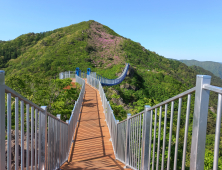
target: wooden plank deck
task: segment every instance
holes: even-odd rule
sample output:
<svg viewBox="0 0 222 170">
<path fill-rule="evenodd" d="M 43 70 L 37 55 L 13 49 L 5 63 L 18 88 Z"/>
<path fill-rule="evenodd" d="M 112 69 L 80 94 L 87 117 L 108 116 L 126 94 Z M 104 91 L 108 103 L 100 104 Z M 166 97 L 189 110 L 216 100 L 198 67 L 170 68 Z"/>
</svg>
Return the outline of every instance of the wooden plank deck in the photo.
<svg viewBox="0 0 222 170">
<path fill-rule="evenodd" d="M 124 165 L 120 162 L 116 160 L 114 154 L 111 141 L 109 141 L 110 137 L 109 131 L 107 125 L 105 121 L 105 116 L 103 110 L 102 104 L 98 90 L 97 90 L 86 84 L 86 90 L 85 97 L 83 103 L 82 112 L 80 116 L 80 121 L 74 137 L 75 143 L 72 151 L 70 157 L 70 162 L 64 164 L 61 168 L 63 170 L 80 170 L 87 169 L 85 170 L 103 169 L 101 170 L 110 169 L 119 169 L 117 170 L 123 169 Z"/>
</svg>

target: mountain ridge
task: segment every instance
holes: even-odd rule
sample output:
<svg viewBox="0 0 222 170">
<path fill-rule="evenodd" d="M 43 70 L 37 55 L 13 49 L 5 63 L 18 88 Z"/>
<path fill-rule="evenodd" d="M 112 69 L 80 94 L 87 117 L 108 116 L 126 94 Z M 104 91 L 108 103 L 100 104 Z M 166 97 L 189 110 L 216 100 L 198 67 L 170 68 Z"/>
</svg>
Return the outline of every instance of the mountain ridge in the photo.
<svg viewBox="0 0 222 170">
<path fill-rule="evenodd" d="M 205 61 L 189 60 L 178 60 L 184 63 L 188 66 L 192 66 L 195 65 L 201 67 L 206 70 L 210 71 L 211 72 L 216 76 L 220 77 L 222 80 L 222 63 L 218 62 L 209 61 Z"/>
<path fill-rule="evenodd" d="M 0 52 L 1 56 L 0 65 L 5 66 L 6 76 L 21 75 L 25 73 L 30 73 L 45 78 L 54 78 L 58 77 L 59 72 L 73 70 L 77 67 L 84 71 L 89 67 L 94 71 L 108 78 L 117 78 L 116 73 L 119 73 L 124 67 L 125 63 L 130 63 L 137 73 L 142 75 L 143 79 L 140 83 L 145 84 L 144 87 L 153 87 L 144 91 L 146 97 L 150 97 L 160 102 L 174 95 L 178 94 L 195 86 L 196 74 L 198 73 L 192 68 L 190 68 L 181 62 L 166 58 L 146 49 L 139 44 L 121 36 L 108 27 L 92 20 L 68 26 L 43 33 L 31 33 L 22 35 L 11 41 L 6 43 L 0 44 Z M 164 90 L 164 86 L 168 86 L 171 84 L 175 84 L 175 89 L 170 89 Z M 131 79 L 128 83 L 134 86 L 139 86 L 137 80 L 133 81 Z M 16 58 L 12 49 L 6 56 L 9 48 L 14 49 L 22 53 L 18 53 Z M 165 95 L 156 94 L 161 88 Z M 7 48 L 7 43 L 12 45 Z M 135 102 L 138 98 L 137 96 L 133 101 Z M 150 79 L 154 80 L 153 84 L 150 80 Z M 16 43 L 18 46 L 14 47 Z M 146 70 L 152 70 L 149 72 Z"/>
<path fill-rule="evenodd" d="M 126 63 L 130 63 L 131 74 L 129 74 L 121 84 L 111 87 L 104 87 L 104 89 L 117 119 L 122 120 L 126 118 L 126 113 L 136 114 L 144 109 L 144 105 L 148 105 L 152 106 L 158 103 L 168 99 L 195 86 L 196 82 L 196 76 L 198 73 L 195 68 L 189 67 L 182 62 L 166 58 L 157 54 L 157 53 L 146 49 L 138 43 L 133 41 L 118 34 L 110 28 L 92 20 L 76 24 L 46 32 L 37 34 L 31 33 L 20 36 L 15 39 L 8 42 L 0 43 L 0 65 L 6 72 L 6 85 L 20 92 L 29 99 L 35 101 L 40 105 L 50 105 L 55 107 L 50 110 L 55 116 L 58 113 L 62 115 L 62 119 L 69 118 L 71 111 L 65 107 L 75 102 L 70 97 L 68 101 L 65 100 L 69 94 L 58 97 L 52 100 L 51 94 L 58 93 L 53 90 L 54 87 L 62 87 L 63 81 L 57 79 L 60 72 L 67 71 L 74 71 L 77 66 L 84 71 L 88 68 L 105 77 L 112 79 L 117 77 L 124 67 Z M 211 137 L 214 133 L 217 97 L 211 95 L 209 116 L 208 120 L 207 135 L 207 139 L 212 142 Z M 185 107 L 184 102 L 182 108 L 181 129 L 183 133 L 185 122 Z M 222 86 L 221 82 L 212 78 L 212 85 Z M 213 144 L 206 147 L 207 151 L 211 152 Z M 175 117 L 177 113 L 178 102 L 175 102 Z M 193 120 L 193 111 L 191 109 L 190 120 Z M 180 142 L 183 142 L 183 136 L 180 135 Z M 190 146 L 191 139 L 188 139 L 188 146 Z M 181 159 L 182 154 L 178 154 L 178 159 Z M 178 168 L 181 167 L 181 163 L 178 163 Z M 173 129 L 174 134 L 177 129 Z M 199 69 L 202 73 L 205 71 Z M 50 94 L 47 90 L 51 90 Z M 182 146 L 179 150 L 183 150 Z M 191 98 L 194 99 L 194 94 Z"/>
</svg>

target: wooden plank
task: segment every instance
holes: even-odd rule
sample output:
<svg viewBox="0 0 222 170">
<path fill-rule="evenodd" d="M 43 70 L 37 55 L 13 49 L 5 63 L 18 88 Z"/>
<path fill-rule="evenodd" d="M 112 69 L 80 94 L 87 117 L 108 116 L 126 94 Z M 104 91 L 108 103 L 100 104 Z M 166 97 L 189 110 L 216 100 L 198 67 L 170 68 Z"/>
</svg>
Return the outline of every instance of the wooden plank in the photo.
<svg viewBox="0 0 222 170">
<path fill-rule="evenodd" d="M 110 137 L 109 131 L 106 123 L 100 96 L 98 91 L 87 84 L 86 85 L 86 90 L 85 97 L 83 103 L 82 111 L 78 128 L 75 135 L 75 141 L 74 148 L 71 154 L 70 158 L 70 162 L 65 163 L 61 168 L 62 170 L 85 169 L 124 169 L 124 164 L 116 160 L 114 154 L 111 141 L 109 141 Z"/>
</svg>

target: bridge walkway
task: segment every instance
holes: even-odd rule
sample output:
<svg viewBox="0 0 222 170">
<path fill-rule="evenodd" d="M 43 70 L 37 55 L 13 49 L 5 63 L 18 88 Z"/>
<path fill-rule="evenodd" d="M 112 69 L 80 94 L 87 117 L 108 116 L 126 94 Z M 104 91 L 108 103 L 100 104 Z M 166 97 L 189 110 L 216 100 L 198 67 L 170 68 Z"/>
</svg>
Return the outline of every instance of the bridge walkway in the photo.
<svg viewBox="0 0 222 170">
<path fill-rule="evenodd" d="M 74 138 L 75 142 L 73 147 L 69 158 L 69 162 L 64 164 L 61 168 L 63 170 L 76 170 L 91 169 L 89 170 L 96 169 L 113 169 L 111 170 L 118 169 L 124 169 L 124 164 L 120 163 L 119 161 L 115 160 L 114 151 L 113 153 L 112 143 L 109 141 L 110 137 L 109 131 L 106 123 L 101 100 L 98 90 L 93 88 L 86 83 L 85 94 L 82 110 L 80 117 L 79 122 Z"/>
</svg>

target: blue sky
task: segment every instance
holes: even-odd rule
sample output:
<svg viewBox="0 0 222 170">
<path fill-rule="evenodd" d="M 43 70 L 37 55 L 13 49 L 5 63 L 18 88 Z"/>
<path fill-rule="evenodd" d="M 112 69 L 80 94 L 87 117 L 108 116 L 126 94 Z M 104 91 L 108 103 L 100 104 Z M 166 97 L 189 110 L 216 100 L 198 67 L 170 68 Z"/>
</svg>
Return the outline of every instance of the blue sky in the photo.
<svg viewBox="0 0 222 170">
<path fill-rule="evenodd" d="M 25 0 L 19 1 L 11 0 L 3 1 L 0 1 L 0 40 L 11 40 L 22 34 L 32 32 L 36 33 L 53 30 L 57 28 L 68 26 L 83 21 L 94 20 L 108 26 L 119 34 L 139 43 L 146 48 L 168 58 L 181 59 L 194 59 L 202 61 L 211 61 L 222 62 L 222 0 L 211 1 L 207 0 L 161 0 L 153 1 L 147 0 L 146 1 L 136 0 L 132 1 L 128 0 L 66 0 L 65 1 L 51 0 Z"/>
</svg>

